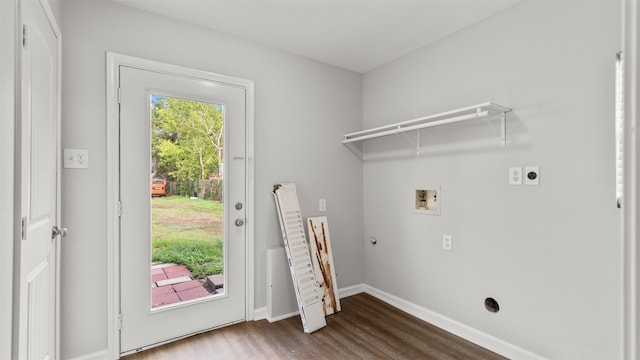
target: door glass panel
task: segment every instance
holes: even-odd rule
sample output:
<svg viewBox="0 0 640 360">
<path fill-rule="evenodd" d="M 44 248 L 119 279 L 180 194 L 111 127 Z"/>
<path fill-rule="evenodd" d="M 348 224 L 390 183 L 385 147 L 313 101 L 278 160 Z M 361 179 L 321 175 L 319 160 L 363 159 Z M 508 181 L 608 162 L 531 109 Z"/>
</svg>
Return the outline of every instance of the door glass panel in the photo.
<svg viewBox="0 0 640 360">
<path fill-rule="evenodd" d="M 151 308 L 155 309 L 185 302 L 211 298 L 224 293 L 224 250 L 225 244 L 223 190 L 224 134 L 224 105 L 177 98 L 158 94 L 150 94 L 151 154 L 150 200 L 151 204 Z"/>
</svg>

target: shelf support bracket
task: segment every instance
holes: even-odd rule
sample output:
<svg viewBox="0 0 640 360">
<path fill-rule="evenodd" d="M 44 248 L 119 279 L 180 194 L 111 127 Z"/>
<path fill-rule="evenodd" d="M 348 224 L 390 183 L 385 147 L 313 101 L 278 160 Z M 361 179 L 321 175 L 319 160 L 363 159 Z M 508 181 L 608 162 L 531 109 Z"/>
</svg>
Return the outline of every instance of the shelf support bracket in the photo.
<svg viewBox="0 0 640 360">
<path fill-rule="evenodd" d="M 351 143 L 346 143 L 345 145 L 360 159 L 364 161 L 365 159 L 365 145 L 366 144 L 362 143 L 362 151 L 358 150 L 356 146 Z"/>
<path fill-rule="evenodd" d="M 415 147 L 416 155 L 417 157 L 420 153 L 420 131 L 416 131 L 416 142 Z M 402 134 L 405 138 L 410 146 L 414 146 L 414 145 L 411 140 L 407 134 L 403 132 Z"/>
<path fill-rule="evenodd" d="M 507 137 L 506 130 L 506 112 L 502 112 L 500 115 L 501 127 L 501 131 L 500 135 L 501 139 L 501 147 L 504 148 L 506 147 L 506 135 Z"/>
<path fill-rule="evenodd" d="M 506 141 L 507 137 L 506 130 L 506 112 L 501 112 L 500 115 L 500 135 L 499 133 L 500 139 L 500 144 L 501 148 L 505 148 L 506 146 Z M 486 117 L 485 120 L 489 127 L 494 128 L 494 127 L 488 117 Z"/>
<path fill-rule="evenodd" d="M 414 145 L 411 140 L 408 136 L 406 132 L 405 134 L 404 131 L 402 134 L 408 143 L 408 144 L 412 146 Z"/>
</svg>

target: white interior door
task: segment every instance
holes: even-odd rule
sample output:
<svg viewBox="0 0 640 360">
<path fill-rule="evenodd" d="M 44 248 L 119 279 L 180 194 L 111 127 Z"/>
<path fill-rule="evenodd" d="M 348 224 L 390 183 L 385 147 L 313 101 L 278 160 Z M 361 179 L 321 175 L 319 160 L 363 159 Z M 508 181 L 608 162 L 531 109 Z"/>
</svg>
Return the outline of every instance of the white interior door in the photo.
<svg viewBox="0 0 640 360">
<path fill-rule="evenodd" d="M 16 247 L 19 251 L 19 313 L 17 357 L 21 359 L 49 359 L 58 358 L 57 353 L 58 272 L 59 234 L 52 233 L 52 229 L 59 224 L 59 203 L 60 199 L 59 172 L 59 126 L 60 122 L 59 111 L 59 32 L 46 2 L 34 0 L 24 0 L 20 2 L 24 39 L 21 54 L 21 146 L 20 159 L 21 173 L 20 210 L 22 226 L 22 239 Z"/>
<path fill-rule="evenodd" d="M 244 224 L 245 214 L 245 89 L 208 80 L 135 68 L 120 65 L 120 191 L 121 213 L 120 221 L 121 295 L 121 353 L 125 354 L 245 319 L 245 259 L 246 233 Z M 214 295 L 155 308 L 152 297 L 151 248 L 151 204 L 150 183 L 153 166 L 151 158 L 151 109 L 157 96 L 163 96 L 212 104 L 224 110 L 224 139 L 223 204 L 234 204 L 223 208 L 224 291 Z"/>
</svg>

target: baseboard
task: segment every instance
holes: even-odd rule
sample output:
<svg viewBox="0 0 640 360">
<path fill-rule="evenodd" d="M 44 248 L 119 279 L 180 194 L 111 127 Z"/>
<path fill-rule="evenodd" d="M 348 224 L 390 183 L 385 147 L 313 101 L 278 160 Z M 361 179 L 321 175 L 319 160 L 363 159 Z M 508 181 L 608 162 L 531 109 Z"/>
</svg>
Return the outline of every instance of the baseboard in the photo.
<svg viewBox="0 0 640 360">
<path fill-rule="evenodd" d="M 274 322 L 298 315 L 300 311 L 296 311 L 288 314 L 281 315 L 273 318 L 268 317 L 267 307 L 262 307 L 254 310 L 254 320 L 261 320 L 265 319 L 270 322 Z M 364 284 L 355 285 L 338 289 L 338 295 L 340 299 L 344 298 L 364 292 L 365 286 Z"/>
<path fill-rule="evenodd" d="M 365 292 L 365 286 L 367 285 L 361 284 L 351 286 L 347 287 L 338 289 L 339 298 L 341 299 L 344 298 L 364 292 Z"/>
<path fill-rule="evenodd" d="M 255 321 L 267 319 L 267 307 L 265 306 L 263 307 L 254 309 L 254 318 L 253 320 Z"/>
<path fill-rule="evenodd" d="M 299 310 L 288 314 L 280 315 L 276 317 L 272 318 L 268 316 L 268 314 L 267 307 L 262 307 L 260 308 L 254 309 L 254 321 L 262 320 L 266 320 L 270 322 L 274 322 L 285 319 L 289 317 L 295 316 L 299 314 Z"/>
<path fill-rule="evenodd" d="M 291 317 L 299 315 L 299 311 L 294 311 L 294 312 L 287 314 L 280 315 L 276 317 L 272 318 L 267 317 L 267 321 L 271 322 L 275 322 L 281 320 Z"/>
<path fill-rule="evenodd" d="M 494 352 L 511 359 L 527 359 L 544 360 L 544 358 L 538 355 L 471 327 L 440 314 L 395 296 L 367 285 L 364 285 L 364 292 L 373 296 L 397 308 L 418 318 L 442 329 Z"/>
<path fill-rule="evenodd" d="M 108 351 L 109 350 L 105 349 L 100 351 L 92 353 L 69 359 L 70 360 L 108 360 Z"/>
</svg>

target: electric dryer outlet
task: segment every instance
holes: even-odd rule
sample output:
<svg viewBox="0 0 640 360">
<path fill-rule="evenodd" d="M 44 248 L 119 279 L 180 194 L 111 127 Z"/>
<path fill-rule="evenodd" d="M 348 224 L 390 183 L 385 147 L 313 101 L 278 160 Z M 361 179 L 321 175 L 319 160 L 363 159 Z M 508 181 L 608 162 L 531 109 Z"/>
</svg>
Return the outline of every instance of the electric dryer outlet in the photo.
<svg viewBox="0 0 640 360">
<path fill-rule="evenodd" d="M 524 168 L 524 185 L 539 185 L 540 177 L 540 171 L 538 166 L 528 166 Z"/>
</svg>

